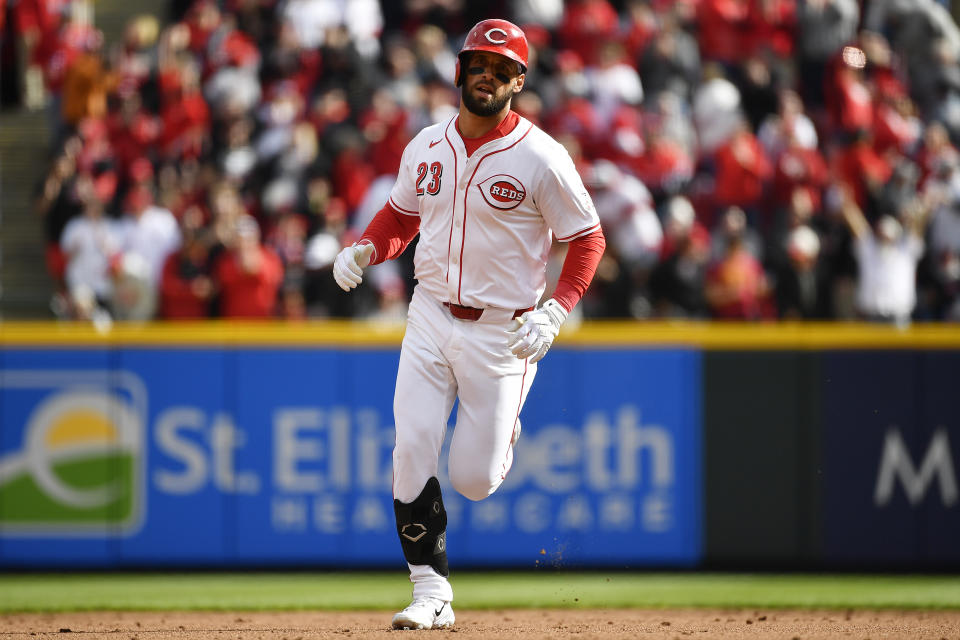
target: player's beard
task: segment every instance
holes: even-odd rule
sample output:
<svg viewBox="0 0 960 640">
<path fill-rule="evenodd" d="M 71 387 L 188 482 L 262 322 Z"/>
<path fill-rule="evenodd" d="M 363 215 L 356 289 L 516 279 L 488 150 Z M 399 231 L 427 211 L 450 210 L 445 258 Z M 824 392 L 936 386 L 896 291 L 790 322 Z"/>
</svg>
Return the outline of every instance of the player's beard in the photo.
<svg viewBox="0 0 960 640">
<path fill-rule="evenodd" d="M 473 97 L 472 91 L 467 89 L 467 83 L 463 83 L 461 90 L 462 101 L 467 110 L 473 114 L 482 117 L 487 117 L 492 116 L 500 112 L 506 106 L 510 103 L 512 96 L 511 92 L 506 92 L 499 98 L 495 93 L 490 101 L 485 103 L 478 100 Z"/>
</svg>

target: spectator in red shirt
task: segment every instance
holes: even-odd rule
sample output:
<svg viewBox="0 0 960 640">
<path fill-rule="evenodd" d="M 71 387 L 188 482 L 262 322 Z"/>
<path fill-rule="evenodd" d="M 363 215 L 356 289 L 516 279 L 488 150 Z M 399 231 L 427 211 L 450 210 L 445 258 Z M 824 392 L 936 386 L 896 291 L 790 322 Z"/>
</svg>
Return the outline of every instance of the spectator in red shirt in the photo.
<svg viewBox="0 0 960 640">
<path fill-rule="evenodd" d="M 762 54 L 768 50 L 778 58 L 783 59 L 790 58 L 794 53 L 797 18 L 797 0 L 751 0 L 748 21 L 753 54 Z"/>
<path fill-rule="evenodd" d="M 619 16 L 607 0 L 573 0 L 566 4 L 563 19 L 557 30 L 558 37 L 563 46 L 576 52 L 585 63 L 592 65 L 596 63 L 600 45 L 617 38 L 619 27 Z"/>
<path fill-rule="evenodd" d="M 679 142 L 667 136 L 654 131 L 648 135 L 646 151 L 634 166 L 634 171 L 645 183 L 656 198 L 677 194 L 687 185 L 693 174 L 694 165 L 693 160 Z"/>
<path fill-rule="evenodd" d="M 169 90 L 165 96 L 160 115 L 161 122 L 160 149 L 164 156 L 172 159 L 198 157 L 208 141 L 210 122 L 210 109 L 201 92 L 198 73 L 195 63 L 187 62 L 179 66 L 174 73 Z"/>
<path fill-rule="evenodd" d="M 643 53 L 660 28 L 658 16 L 646 1 L 632 0 L 625 6 L 626 19 L 625 19 L 623 44 L 626 49 L 626 55 L 633 60 L 638 59 Z"/>
<path fill-rule="evenodd" d="M 871 129 L 874 123 L 873 114 L 873 93 L 862 72 L 866 62 L 864 51 L 856 47 L 846 46 L 832 64 L 832 73 L 828 74 L 826 100 L 832 126 L 835 132 L 850 134 L 862 129 Z"/>
<path fill-rule="evenodd" d="M 820 210 L 822 201 L 822 194 L 829 177 L 826 163 L 818 149 L 804 147 L 798 144 L 795 138 L 791 138 L 788 146 L 776 160 L 772 193 L 772 205 L 778 209 L 788 206 L 797 189 L 805 190 L 815 210 Z"/>
<path fill-rule="evenodd" d="M 290 319 L 302 319 L 306 317 L 306 303 L 304 295 L 307 266 L 306 246 L 307 242 L 307 233 L 306 221 L 300 214 L 289 211 L 281 214 L 272 232 L 268 233 L 266 243 L 269 248 L 275 251 L 282 262 L 284 276 L 279 314 L 283 317 Z"/>
<path fill-rule="evenodd" d="M 335 194 L 344 200 L 349 210 L 353 211 L 360 204 L 370 185 L 376 177 L 376 171 L 374 165 L 364 157 L 364 151 L 360 145 L 351 141 L 339 154 L 333 164 L 332 176 Z"/>
<path fill-rule="evenodd" d="M 701 55 L 704 59 L 732 65 L 742 61 L 750 52 L 744 41 L 750 10 L 750 0 L 703 0 L 700 4 L 698 14 L 698 34 Z"/>
<path fill-rule="evenodd" d="M 600 128 L 597 112 L 592 103 L 585 97 L 565 89 L 555 107 L 547 111 L 544 116 L 544 122 L 546 130 L 555 136 L 569 135 L 577 139 L 581 146 L 593 152 L 596 146 L 604 147 L 604 142 L 598 143 Z"/>
<path fill-rule="evenodd" d="M 245 216 L 238 219 L 235 245 L 220 256 L 214 268 L 214 277 L 219 293 L 219 315 L 228 318 L 267 318 L 276 316 L 278 295 L 284 277 L 282 264 L 276 253 L 261 245 L 259 228 L 253 217 Z"/>
<path fill-rule="evenodd" d="M 909 97 L 881 93 L 878 97 L 874 109 L 874 145 L 878 152 L 882 154 L 892 149 L 902 153 L 910 153 L 919 141 L 922 134 L 922 124 L 916 116 L 916 110 L 914 104 Z"/>
<path fill-rule="evenodd" d="M 52 60 L 64 46 L 60 34 L 61 27 L 68 12 L 72 0 L 19 0 L 11 4 L 13 26 L 21 35 L 29 73 L 39 76 L 43 75 L 49 89 L 55 93 L 59 93 L 60 83 L 65 66 L 63 62 L 51 64 Z"/>
<path fill-rule="evenodd" d="M 197 0 L 186 14 L 186 24 L 189 30 L 189 47 L 195 54 L 200 55 L 206 51 L 211 36 L 222 23 L 223 18 L 215 0 Z"/>
<path fill-rule="evenodd" d="M 161 276 L 159 316 L 165 319 L 199 319 L 209 317 L 213 286 L 209 268 L 210 237 L 203 228 L 199 210 L 194 209 L 197 215 L 186 217 L 182 226 L 183 242 L 181 248 L 166 259 Z"/>
<path fill-rule="evenodd" d="M 863 210 L 869 209 L 868 200 L 876 196 L 892 174 L 892 167 L 885 157 L 878 154 L 873 144 L 871 133 L 867 129 L 857 132 L 853 144 L 841 150 L 833 160 L 833 174 L 851 190 L 856 204 Z"/>
<path fill-rule="evenodd" d="M 110 112 L 106 120 L 107 134 L 123 178 L 126 179 L 133 170 L 133 165 L 151 150 L 159 134 L 159 121 L 143 106 L 140 94 L 132 93 L 120 99 L 119 105 Z"/>
<path fill-rule="evenodd" d="M 374 168 L 375 175 L 394 174 L 399 172 L 402 152 L 410 138 L 407 128 L 408 122 L 408 112 L 402 109 L 393 96 L 385 88 L 374 92 L 371 101 L 371 106 L 359 117 L 359 125 L 368 144 L 366 154 Z"/>
<path fill-rule="evenodd" d="M 760 263 L 744 246 L 746 226 L 746 216 L 743 211 L 735 207 L 730 207 L 724 214 L 722 230 L 726 240 L 726 249 L 722 258 L 709 268 L 706 278 L 705 294 L 713 317 L 720 319 L 756 320 L 770 316 L 770 306 L 768 296 L 770 287 L 765 273 Z"/>
<path fill-rule="evenodd" d="M 759 209 L 772 173 L 771 164 L 762 146 L 744 122 L 737 132 L 717 150 L 715 158 L 716 168 L 716 184 L 714 197 L 717 205 L 723 208 L 734 206 L 744 209 L 752 219 L 757 219 L 760 215 Z"/>
</svg>

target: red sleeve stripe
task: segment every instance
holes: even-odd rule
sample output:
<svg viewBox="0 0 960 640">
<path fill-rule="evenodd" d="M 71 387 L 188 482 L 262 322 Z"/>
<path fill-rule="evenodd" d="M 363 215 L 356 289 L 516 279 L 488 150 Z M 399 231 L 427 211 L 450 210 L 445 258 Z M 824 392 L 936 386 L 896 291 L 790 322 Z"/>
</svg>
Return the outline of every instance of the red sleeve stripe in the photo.
<svg viewBox="0 0 960 640">
<path fill-rule="evenodd" d="M 408 210 L 398 206 L 391 196 L 388 200 L 389 204 L 399 213 L 418 216 L 420 212 L 416 211 Z"/>
<path fill-rule="evenodd" d="M 389 201 L 373 218 L 361 236 L 360 241 L 367 240 L 373 244 L 376 253 L 372 257 L 371 264 L 378 264 L 386 260 L 392 259 L 401 254 L 418 232 L 419 228 L 420 217 L 405 215 L 397 211 Z"/>
<path fill-rule="evenodd" d="M 597 230 L 591 234 L 573 239 L 570 243 L 553 296 L 567 311 L 571 311 L 583 296 L 592 280 L 605 248 L 605 239 L 601 230 Z"/>
<path fill-rule="evenodd" d="M 596 231 L 601 227 L 600 223 L 598 223 L 591 227 L 574 233 L 568 236 L 562 237 L 557 236 L 557 240 L 561 242 L 567 242 L 574 239 L 587 235 Z"/>
</svg>

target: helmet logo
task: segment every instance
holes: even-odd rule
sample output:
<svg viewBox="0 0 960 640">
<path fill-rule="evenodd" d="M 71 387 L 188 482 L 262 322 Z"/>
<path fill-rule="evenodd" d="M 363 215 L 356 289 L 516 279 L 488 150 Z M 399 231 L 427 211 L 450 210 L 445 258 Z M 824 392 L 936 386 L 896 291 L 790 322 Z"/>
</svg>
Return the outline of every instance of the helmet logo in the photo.
<svg viewBox="0 0 960 640">
<path fill-rule="evenodd" d="M 506 31 L 500 28 L 493 28 L 485 32 L 485 36 L 487 40 L 494 44 L 504 44 L 507 42 L 506 38 L 508 35 Z M 503 35 L 503 39 L 496 39 L 491 35 L 495 32 L 498 32 Z"/>
</svg>

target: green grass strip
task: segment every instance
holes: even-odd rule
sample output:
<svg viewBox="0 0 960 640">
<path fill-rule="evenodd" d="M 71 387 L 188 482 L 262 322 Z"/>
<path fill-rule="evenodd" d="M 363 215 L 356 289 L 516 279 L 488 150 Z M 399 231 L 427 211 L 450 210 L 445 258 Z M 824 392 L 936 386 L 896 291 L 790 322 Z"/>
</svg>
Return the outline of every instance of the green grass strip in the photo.
<svg viewBox="0 0 960 640">
<path fill-rule="evenodd" d="M 914 575 L 653 573 L 459 572 L 452 576 L 458 608 L 683 608 L 847 608 L 960 609 L 960 577 L 943 575 Z M 325 610 L 362 609 L 393 610 L 408 603 L 411 586 L 402 573 L 357 573 L 192 573 L 16 574 L 0 575 L 0 613 L 99 610 Z"/>
</svg>

